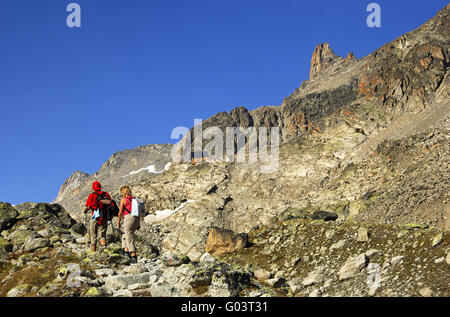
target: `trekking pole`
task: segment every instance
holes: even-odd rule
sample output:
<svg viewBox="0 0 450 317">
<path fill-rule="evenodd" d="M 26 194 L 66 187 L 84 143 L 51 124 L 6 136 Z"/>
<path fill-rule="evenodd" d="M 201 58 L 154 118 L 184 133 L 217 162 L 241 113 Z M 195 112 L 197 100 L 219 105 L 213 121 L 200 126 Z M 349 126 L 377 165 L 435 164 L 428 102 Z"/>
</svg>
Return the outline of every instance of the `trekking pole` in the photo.
<svg viewBox="0 0 450 317">
<path fill-rule="evenodd" d="M 110 221 L 112 229 L 114 240 L 115 242 L 116 238 L 116 235 L 113 222 L 112 219 Z"/>
<path fill-rule="evenodd" d="M 115 231 L 114 227 L 113 222 L 114 221 L 110 220 L 111 226 L 112 228 L 113 236 L 115 236 Z"/>
<path fill-rule="evenodd" d="M 86 238 L 87 236 L 88 231 L 87 222 L 87 213 L 85 213 L 84 216 L 84 225 L 85 229 L 84 238 L 86 245 L 88 245 L 88 239 Z"/>
</svg>

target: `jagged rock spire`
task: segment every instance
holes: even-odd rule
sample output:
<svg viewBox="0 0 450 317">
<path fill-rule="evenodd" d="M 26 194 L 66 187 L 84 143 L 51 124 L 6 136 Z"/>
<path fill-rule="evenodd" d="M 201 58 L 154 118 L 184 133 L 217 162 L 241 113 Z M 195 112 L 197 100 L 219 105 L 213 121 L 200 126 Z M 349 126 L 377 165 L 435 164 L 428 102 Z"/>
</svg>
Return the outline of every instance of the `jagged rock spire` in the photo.
<svg viewBox="0 0 450 317">
<path fill-rule="evenodd" d="M 318 74 L 326 69 L 335 62 L 338 56 L 334 54 L 333 50 L 330 48 L 329 43 L 325 42 L 325 43 L 317 45 L 312 56 L 311 62 L 310 79 L 313 79 Z"/>
</svg>

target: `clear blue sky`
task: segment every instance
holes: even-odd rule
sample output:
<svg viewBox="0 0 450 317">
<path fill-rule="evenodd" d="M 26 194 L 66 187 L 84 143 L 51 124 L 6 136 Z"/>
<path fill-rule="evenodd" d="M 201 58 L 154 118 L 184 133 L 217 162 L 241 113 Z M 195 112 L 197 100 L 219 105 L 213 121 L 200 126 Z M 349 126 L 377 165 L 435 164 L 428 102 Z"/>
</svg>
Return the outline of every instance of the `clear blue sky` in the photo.
<svg viewBox="0 0 450 317">
<path fill-rule="evenodd" d="M 178 126 L 192 127 L 194 117 L 205 119 L 220 111 L 229 111 L 238 105 L 251 109 L 264 105 L 278 105 L 308 77 L 311 56 L 316 44 L 328 41 L 335 52 L 344 56 L 351 50 L 358 57 L 362 57 L 404 33 L 416 29 L 449 2 L 442 0 L 423 1 L 409 0 L 370 1 L 354 0 L 336 1 L 266 0 L 1 0 L 0 5 L 0 99 L 1 114 L 0 135 L 0 200 L 16 204 L 25 201 L 50 202 L 55 198 L 61 184 L 75 170 L 93 173 L 116 151 L 154 143 L 169 143 L 171 130 Z M 382 28 L 374 29 L 366 27 L 366 6 L 371 2 L 380 3 L 382 10 Z M 66 24 L 66 6 L 71 2 L 79 3 L 82 11 L 82 27 L 70 29 Z"/>
</svg>

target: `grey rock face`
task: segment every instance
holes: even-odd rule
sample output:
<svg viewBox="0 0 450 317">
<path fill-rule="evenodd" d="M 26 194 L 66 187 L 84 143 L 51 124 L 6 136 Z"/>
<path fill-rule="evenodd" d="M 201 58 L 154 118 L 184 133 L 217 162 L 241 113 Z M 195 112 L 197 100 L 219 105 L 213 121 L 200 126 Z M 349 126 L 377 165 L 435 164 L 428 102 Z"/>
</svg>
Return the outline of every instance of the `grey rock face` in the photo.
<svg viewBox="0 0 450 317">
<path fill-rule="evenodd" d="M 125 184 L 131 185 L 136 182 L 151 178 L 156 176 L 163 172 L 171 160 L 172 144 L 163 144 L 161 145 L 154 145 L 142 146 L 135 149 L 122 151 L 113 154 L 101 167 L 99 171 L 91 175 L 77 171 L 72 174 L 64 183 L 61 187 L 57 197 L 54 202 L 62 205 L 71 215 L 75 220 L 81 220 L 81 212 L 84 208 L 84 204 L 92 190 L 92 183 L 99 180 L 102 184 L 102 189 L 110 193 L 115 199 L 119 198 L 119 188 Z"/>
<path fill-rule="evenodd" d="M 338 56 L 334 54 L 333 50 L 330 47 L 328 42 L 321 44 L 317 45 L 314 51 L 311 62 L 310 78 L 312 79 L 317 76 L 321 72 L 322 72 L 328 68 L 333 64 L 337 62 L 337 60 L 342 59 Z"/>
</svg>

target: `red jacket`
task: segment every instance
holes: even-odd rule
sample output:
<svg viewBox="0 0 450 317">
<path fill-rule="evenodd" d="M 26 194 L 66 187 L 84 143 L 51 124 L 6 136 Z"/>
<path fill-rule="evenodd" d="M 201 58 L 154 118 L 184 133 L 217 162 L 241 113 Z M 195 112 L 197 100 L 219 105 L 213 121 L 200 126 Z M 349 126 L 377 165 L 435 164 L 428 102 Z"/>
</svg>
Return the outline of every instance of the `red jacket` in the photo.
<svg viewBox="0 0 450 317">
<path fill-rule="evenodd" d="M 97 209 L 103 209 L 103 205 L 100 201 L 101 199 L 99 196 L 99 195 L 103 195 L 103 197 L 102 199 L 107 199 L 111 200 L 111 199 L 110 195 L 106 192 L 99 191 L 95 191 L 89 196 L 87 202 L 86 201 L 86 206 L 89 207 L 92 212 L 96 210 Z"/>
</svg>

